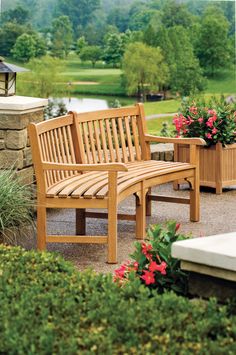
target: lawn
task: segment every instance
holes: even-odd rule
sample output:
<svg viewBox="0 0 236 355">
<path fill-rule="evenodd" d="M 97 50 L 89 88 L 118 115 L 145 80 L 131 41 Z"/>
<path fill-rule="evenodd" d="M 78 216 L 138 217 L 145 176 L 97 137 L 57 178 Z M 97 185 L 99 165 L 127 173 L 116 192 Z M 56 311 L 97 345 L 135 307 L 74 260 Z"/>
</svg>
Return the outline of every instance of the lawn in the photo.
<svg viewBox="0 0 236 355">
<path fill-rule="evenodd" d="M 148 133 L 151 134 L 155 135 L 159 135 L 161 130 L 163 126 L 161 125 L 165 122 L 169 123 L 168 124 L 169 129 L 172 131 L 174 128 L 173 123 L 172 125 L 173 117 L 160 117 L 162 118 L 158 118 L 147 120 L 147 125 Z"/>
</svg>

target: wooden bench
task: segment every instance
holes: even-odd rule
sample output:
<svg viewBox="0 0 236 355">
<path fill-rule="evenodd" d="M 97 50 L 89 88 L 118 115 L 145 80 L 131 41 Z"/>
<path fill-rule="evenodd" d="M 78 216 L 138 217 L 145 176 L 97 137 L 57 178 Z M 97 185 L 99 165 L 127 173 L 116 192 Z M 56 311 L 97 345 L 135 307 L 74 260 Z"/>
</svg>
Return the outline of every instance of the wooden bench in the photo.
<svg viewBox="0 0 236 355">
<path fill-rule="evenodd" d="M 43 251 L 46 247 L 46 243 L 60 242 L 77 243 L 104 243 L 108 245 L 108 263 L 117 263 L 117 218 L 136 220 L 136 238 L 141 239 L 145 237 L 145 224 L 146 216 L 151 214 L 151 200 L 157 200 L 190 204 L 190 221 L 199 221 L 199 172 L 198 167 L 199 145 L 205 144 L 204 140 L 198 138 L 190 139 L 166 138 L 147 135 L 143 104 L 138 104 L 134 106 L 87 113 L 73 113 L 43 122 L 29 125 L 29 133 L 37 183 L 37 231 L 38 249 Z M 76 208 L 76 236 L 67 235 L 61 236 L 47 235 L 46 224 L 46 208 Z M 184 143 L 190 145 L 190 163 L 155 161 L 150 160 L 150 141 L 157 142 Z M 185 179 L 191 184 L 190 199 L 177 198 L 151 195 L 151 187 L 181 179 Z M 85 236 L 85 217 L 108 217 L 108 235 L 98 236 Z M 117 205 L 130 195 L 136 195 L 136 213 L 132 215 L 117 215 Z M 108 213 L 86 212 L 86 209 L 107 209 Z"/>
</svg>

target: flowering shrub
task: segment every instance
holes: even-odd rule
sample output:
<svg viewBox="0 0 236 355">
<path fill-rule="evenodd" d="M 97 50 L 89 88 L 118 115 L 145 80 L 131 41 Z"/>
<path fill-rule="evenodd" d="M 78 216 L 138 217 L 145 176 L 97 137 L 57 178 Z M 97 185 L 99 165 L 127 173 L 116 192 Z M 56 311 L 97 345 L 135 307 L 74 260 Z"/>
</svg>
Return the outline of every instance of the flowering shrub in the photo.
<svg viewBox="0 0 236 355">
<path fill-rule="evenodd" d="M 176 115 L 173 120 L 178 137 L 182 136 L 185 137 L 199 137 L 205 139 L 208 146 L 221 142 L 224 145 L 234 143 L 236 140 L 236 112 L 230 105 L 225 102 L 224 97 L 219 100 L 212 98 L 208 105 L 207 105 L 205 101 L 188 100 L 182 103 L 181 112 Z"/>
<path fill-rule="evenodd" d="M 148 233 L 148 237 L 144 242 L 135 242 L 135 250 L 131 257 L 133 261 L 127 261 L 115 270 L 114 281 L 121 286 L 125 285 L 128 282 L 137 278 L 144 284 L 150 288 L 155 289 L 160 293 L 167 289 L 172 290 L 180 294 L 187 294 L 187 279 L 188 275 L 180 269 L 180 261 L 171 256 L 171 247 L 172 243 L 178 240 L 186 239 L 187 237 L 177 233 L 180 225 L 173 221 L 166 224 L 166 228 L 162 228 L 160 225 L 154 225 L 149 228 Z"/>
</svg>

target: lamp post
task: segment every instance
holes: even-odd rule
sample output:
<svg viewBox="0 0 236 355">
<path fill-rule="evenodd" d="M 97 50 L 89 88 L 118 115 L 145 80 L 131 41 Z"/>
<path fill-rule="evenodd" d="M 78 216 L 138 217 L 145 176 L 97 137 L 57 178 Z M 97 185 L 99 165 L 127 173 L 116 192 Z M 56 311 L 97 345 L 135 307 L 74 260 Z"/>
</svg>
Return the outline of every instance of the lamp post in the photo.
<svg viewBox="0 0 236 355">
<path fill-rule="evenodd" d="M 10 96 L 15 95 L 16 91 L 16 73 L 19 72 L 25 72 L 30 70 L 21 67 L 15 66 L 15 65 L 4 62 L 2 58 L 0 58 L 0 96 Z"/>
</svg>

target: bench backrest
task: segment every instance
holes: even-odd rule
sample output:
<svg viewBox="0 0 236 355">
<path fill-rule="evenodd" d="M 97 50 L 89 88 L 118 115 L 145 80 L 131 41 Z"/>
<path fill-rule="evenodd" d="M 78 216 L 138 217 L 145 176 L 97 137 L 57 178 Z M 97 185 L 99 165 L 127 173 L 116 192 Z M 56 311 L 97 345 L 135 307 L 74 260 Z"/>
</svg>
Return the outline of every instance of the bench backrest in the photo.
<svg viewBox="0 0 236 355">
<path fill-rule="evenodd" d="M 39 185 L 46 188 L 51 186 L 60 181 L 79 173 L 76 172 L 62 171 L 50 171 L 44 172 L 42 168 L 42 161 L 61 163 L 79 163 L 92 164 L 114 162 L 122 162 L 126 163 L 135 161 L 146 160 L 150 158 L 150 150 L 149 145 L 144 142 L 143 135 L 146 129 L 143 108 L 141 104 L 133 106 L 115 109 L 110 109 L 86 113 L 70 113 L 67 115 L 36 124 L 29 124 L 29 132 L 36 177 Z"/>
<path fill-rule="evenodd" d="M 80 162 L 85 163 L 97 163 L 120 162 L 126 163 L 148 159 L 150 154 L 149 146 L 144 143 L 143 134 L 146 130 L 143 110 L 143 107 L 140 103 L 134 106 L 115 109 L 110 109 L 88 113 L 75 113 L 76 126 L 77 130 L 80 156 L 79 157 Z"/>
</svg>

